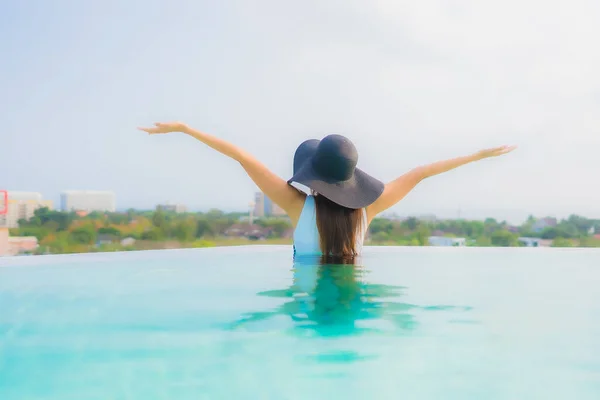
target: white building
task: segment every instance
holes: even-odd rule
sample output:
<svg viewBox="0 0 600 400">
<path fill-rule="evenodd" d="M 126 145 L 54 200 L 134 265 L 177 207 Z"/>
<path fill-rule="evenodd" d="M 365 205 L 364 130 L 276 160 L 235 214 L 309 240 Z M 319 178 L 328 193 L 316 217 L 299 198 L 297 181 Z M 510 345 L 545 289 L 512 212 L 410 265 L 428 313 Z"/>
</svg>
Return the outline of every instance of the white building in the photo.
<svg viewBox="0 0 600 400">
<path fill-rule="evenodd" d="M 33 217 L 36 210 L 45 207 L 52 209 L 53 205 L 52 200 L 44 200 L 41 194 L 37 192 L 28 192 L 8 191 L 7 213 L 4 217 L 4 225 L 8 228 L 18 228 L 18 220 L 28 220 Z"/>
<path fill-rule="evenodd" d="M 166 202 L 168 203 L 158 205 L 156 210 L 161 210 L 167 212 L 183 213 L 187 212 L 187 208 L 185 205 L 181 204 L 173 204 L 169 202 Z"/>
<path fill-rule="evenodd" d="M 265 215 L 265 198 L 264 193 L 260 192 L 256 192 L 253 204 L 254 205 L 253 216 L 256 217 L 264 217 Z"/>
<path fill-rule="evenodd" d="M 253 216 L 256 217 L 285 216 L 286 212 L 280 207 L 276 204 L 262 192 L 256 192 L 253 204 Z"/>
<path fill-rule="evenodd" d="M 458 238 L 448 237 L 436 236 L 432 236 L 428 238 L 429 245 L 434 246 L 466 246 L 466 238 Z"/>
<path fill-rule="evenodd" d="M 25 213 L 34 208 L 37 209 L 43 201 L 38 193 L 18 192 L 11 192 L 10 194 L 6 191 L 2 190 L 0 193 L 0 256 L 15 255 L 24 252 L 33 252 L 38 246 L 36 237 L 9 237 L 9 228 L 18 226 L 17 222 L 20 216 L 26 219 L 27 215 L 18 215 L 22 211 Z"/>
<path fill-rule="evenodd" d="M 69 190 L 71 191 L 66 191 L 61 194 L 61 209 L 64 211 L 78 211 L 91 212 L 95 211 L 106 212 L 114 212 L 116 209 L 116 198 L 115 193 L 108 191 Z"/>
</svg>

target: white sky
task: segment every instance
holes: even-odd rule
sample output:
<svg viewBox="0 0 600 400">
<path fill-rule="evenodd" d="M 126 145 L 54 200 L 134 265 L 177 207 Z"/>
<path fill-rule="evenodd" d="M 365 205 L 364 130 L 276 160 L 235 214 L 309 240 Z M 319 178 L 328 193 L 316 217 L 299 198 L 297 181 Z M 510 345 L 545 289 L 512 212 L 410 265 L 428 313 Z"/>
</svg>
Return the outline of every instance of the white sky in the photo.
<svg viewBox="0 0 600 400">
<path fill-rule="evenodd" d="M 0 188 L 38 191 L 57 202 L 60 191 L 68 189 L 115 190 L 118 208 L 148 208 L 167 200 L 198 208 L 245 209 L 256 188 L 236 163 L 183 136 L 147 137 L 134 127 L 162 120 L 178 119 L 247 148 L 285 179 L 291 174 L 293 150 L 304 139 L 338 132 L 352 138 L 360 152 L 359 166 L 385 182 L 419 164 L 470 153 L 484 147 L 515 143 L 521 148 L 506 157 L 484 161 L 427 181 L 393 210 L 402 215 L 433 213 L 454 218 L 460 207 L 463 217 L 499 217 L 517 222 L 529 214 L 562 216 L 573 212 L 600 218 L 600 189 L 597 183 L 600 119 L 600 3 L 595 1 L 361 1 L 133 1 L 125 2 L 21 2 L 9 5 L 0 17 L 0 79 L 1 155 Z"/>
</svg>

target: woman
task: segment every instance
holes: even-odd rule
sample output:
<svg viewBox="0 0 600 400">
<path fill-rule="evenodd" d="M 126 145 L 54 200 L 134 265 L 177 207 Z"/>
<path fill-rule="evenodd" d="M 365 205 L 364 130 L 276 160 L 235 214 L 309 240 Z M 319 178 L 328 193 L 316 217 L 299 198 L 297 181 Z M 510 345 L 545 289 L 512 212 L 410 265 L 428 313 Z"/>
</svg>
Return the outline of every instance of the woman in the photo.
<svg viewBox="0 0 600 400">
<path fill-rule="evenodd" d="M 180 122 L 156 123 L 154 127 L 139 129 L 150 134 L 163 134 L 173 132 L 181 132 L 191 136 L 240 163 L 249 176 L 264 193 L 287 213 L 294 227 L 294 254 L 320 254 L 325 259 L 352 259 L 361 252 L 362 246 L 369 224 L 375 216 L 396 204 L 423 180 L 472 162 L 509 153 L 516 146 L 505 146 L 483 150 L 476 153 L 415 168 L 394 180 L 385 184 L 357 168 L 358 153 L 350 140 L 340 135 L 329 135 L 321 140 L 314 139 L 303 142 L 296 151 L 294 158 L 294 174 L 287 182 L 272 172 L 250 154 L 238 147 L 214 136 L 198 131 Z M 312 191 L 308 195 L 292 186 L 293 182 L 304 185 Z"/>
</svg>

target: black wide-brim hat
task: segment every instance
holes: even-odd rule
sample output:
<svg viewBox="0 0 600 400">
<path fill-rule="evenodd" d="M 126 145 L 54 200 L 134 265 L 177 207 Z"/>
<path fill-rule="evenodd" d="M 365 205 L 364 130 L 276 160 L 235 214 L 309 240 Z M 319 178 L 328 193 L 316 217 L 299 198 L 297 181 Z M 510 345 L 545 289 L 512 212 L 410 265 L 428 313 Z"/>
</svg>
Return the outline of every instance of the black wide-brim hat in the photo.
<svg viewBox="0 0 600 400">
<path fill-rule="evenodd" d="M 288 179 L 288 184 L 295 182 L 303 185 L 317 192 L 335 203 L 348 208 L 355 209 L 363 208 L 375 202 L 381 195 L 384 189 L 384 183 L 357 168 L 358 154 L 354 145 L 349 139 L 341 135 L 333 134 L 327 136 L 321 140 L 311 139 L 302 143 L 295 152 L 293 164 L 294 172 L 292 178 Z"/>
</svg>

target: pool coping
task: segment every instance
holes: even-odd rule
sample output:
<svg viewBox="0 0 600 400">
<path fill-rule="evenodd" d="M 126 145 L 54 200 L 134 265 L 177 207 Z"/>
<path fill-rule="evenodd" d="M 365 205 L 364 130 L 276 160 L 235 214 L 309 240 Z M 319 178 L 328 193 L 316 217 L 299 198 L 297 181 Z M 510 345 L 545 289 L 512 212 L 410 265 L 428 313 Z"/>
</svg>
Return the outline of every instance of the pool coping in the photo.
<svg viewBox="0 0 600 400">
<path fill-rule="evenodd" d="M 292 258 L 292 245 L 241 245 L 239 246 L 224 246 L 200 248 L 165 249 L 85 253 L 58 254 L 27 256 L 16 256 L 0 257 L 0 267 L 35 265 L 41 265 L 63 261 L 68 262 L 100 262 L 108 260 L 114 260 L 116 256 L 122 259 L 134 259 L 139 260 L 159 254 L 163 256 L 167 254 L 180 255 L 188 255 L 192 253 L 227 254 L 244 253 L 248 254 L 280 252 L 287 251 Z M 404 254 L 413 253 L 454 253 L 458 252 L 465 253 L 510 253 L 563 252 L 590 253 L 600 253 L 600 248 L 576 248 L 530 247 L 461 247 L 439 246 L 364 246 L 364 254 L 400 253 Z"/>
</svg>

